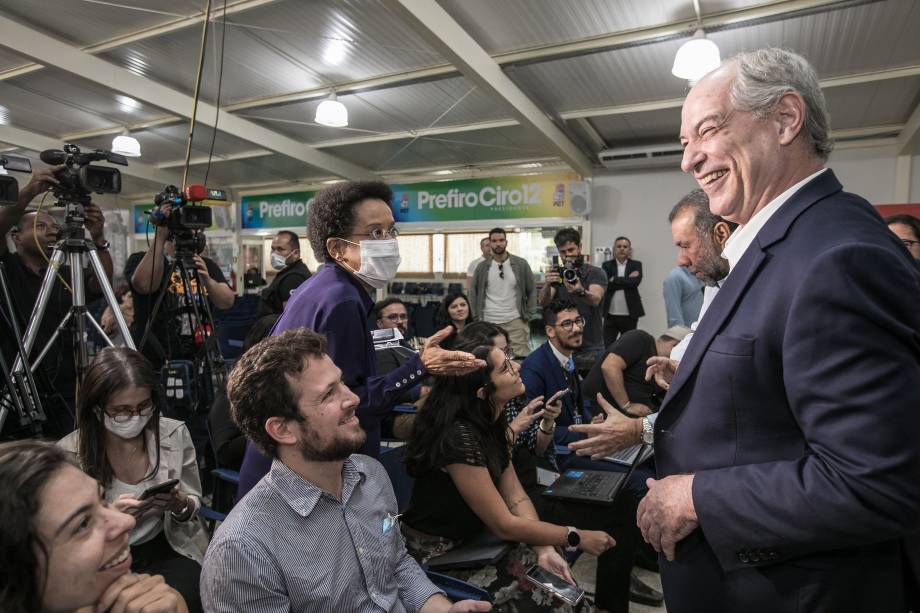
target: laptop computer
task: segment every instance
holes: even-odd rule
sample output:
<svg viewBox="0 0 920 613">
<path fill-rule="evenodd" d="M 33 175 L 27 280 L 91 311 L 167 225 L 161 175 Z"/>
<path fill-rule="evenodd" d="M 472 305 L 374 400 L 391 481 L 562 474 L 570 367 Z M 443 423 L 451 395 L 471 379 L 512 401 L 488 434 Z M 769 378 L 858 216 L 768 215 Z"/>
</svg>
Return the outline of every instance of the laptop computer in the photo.
<svg viewBox="0 0 920 613">
<path fill-rule="evenodd" d="M 633 459 L 628 471 L 624 473 L 617 472 L 579 469 L 575 468 L 566 470 L 555 482 L 543 491 L 543 495 L 553 498 L 572 500 L 594 504 L 609 505 L 613 503 L 615 498 L 635 469 L 643 455 L 641 448 Z"/>
<path fill-rule="evenodd" d="M 453 569 L 479 568 L 485 565 L 495 564 L 499 560 L 510 550 L 513 544 L 501 540 L 486 529 L 480 534 L 445 553 L 428 560 L 427 567 L 432 570 L 439 571 Z"/>
<path fill-rule="evenodd" d="M 616 453 L 600 459 L 626 466 L 630 466 L 635 462 L 637 457 L 639 457 L 637 464 L 641 464 L 647 459 L 654 454 L 654 450 L 652 446 L 644 446 L 640 444 L 625 448 Z"/>
</svg>

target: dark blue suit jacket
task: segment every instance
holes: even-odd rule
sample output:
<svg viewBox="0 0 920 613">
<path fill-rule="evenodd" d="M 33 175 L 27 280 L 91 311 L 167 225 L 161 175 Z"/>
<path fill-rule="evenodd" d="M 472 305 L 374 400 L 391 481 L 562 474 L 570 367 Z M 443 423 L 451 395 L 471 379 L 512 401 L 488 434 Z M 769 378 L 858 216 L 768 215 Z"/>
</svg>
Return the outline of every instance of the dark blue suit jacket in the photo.
<svg viewBox="0 0 920 613">
<path fill-rule="evenodd" d="M 898 611 L 903 594 L 899 549 L 903 537 L 920 531 L 920 276 L 904 248 L 866 201 L 843 190 L 829 169 L 805 185 L 772 216 L 732 271 L 696 331 L 663 403 L 655 429 L 656 465 L 660 476 L 694 472 L 693 499 L 701 527 L 679 544 L 675 563 L 661 563 L 668 612 Z"/>
<path fill-rule="evenodd" d="M 559 391 L 568 388 L 564 372 L 552 349 L 547 341 L 525 359 L 522 364 L 520 374 L 522 378 L 528 400 L 541 395 L 546 400 Z M 591 423 L 591 414 L 584 406 L 576 408 L 574 394 L 565 394 L 562 399 L 562 410 L 556 421 L 556 427 L 554 433 L 554 441 L 556 445 L 564 446 L 574 441 L 582 439 L 584 435 L 568 431 L 568 426 L 572 425 L 576 410 L 581 413 L 582 423 Z"/>
</svg>

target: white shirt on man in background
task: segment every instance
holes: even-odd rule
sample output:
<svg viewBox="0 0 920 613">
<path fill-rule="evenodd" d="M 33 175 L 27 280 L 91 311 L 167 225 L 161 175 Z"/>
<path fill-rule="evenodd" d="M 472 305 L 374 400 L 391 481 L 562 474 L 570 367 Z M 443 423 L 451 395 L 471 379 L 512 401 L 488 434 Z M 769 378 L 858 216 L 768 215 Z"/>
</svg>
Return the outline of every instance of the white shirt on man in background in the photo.
<svg viewBox="0 0 920 613">
<path fill-rule="evenodd" d="M 500 263 L 493 259 L 488 270 L 488 280 L 485 292 L 485 300 L 482 319 L 487 322 L 500 324 L 521 318 L 517 302 L 516 289 L 517 282 L 508 257 L 504 262 Z"/>
</svg>

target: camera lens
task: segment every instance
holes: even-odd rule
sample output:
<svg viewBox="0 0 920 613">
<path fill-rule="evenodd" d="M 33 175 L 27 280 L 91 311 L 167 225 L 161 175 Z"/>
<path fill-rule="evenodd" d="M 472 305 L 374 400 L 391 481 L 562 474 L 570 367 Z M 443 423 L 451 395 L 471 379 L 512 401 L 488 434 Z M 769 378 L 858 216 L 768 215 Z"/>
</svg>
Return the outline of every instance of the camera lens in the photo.
<svg viewBox="0 0 920 613">
<path fill-rule="evenodd" d="M 564 280 L 569 283 L 572 284 L 576 283 L 578 279 L 578 275 L 576 271 L 570 268 L 563 269 L 562 275 Z"/>
</svg>

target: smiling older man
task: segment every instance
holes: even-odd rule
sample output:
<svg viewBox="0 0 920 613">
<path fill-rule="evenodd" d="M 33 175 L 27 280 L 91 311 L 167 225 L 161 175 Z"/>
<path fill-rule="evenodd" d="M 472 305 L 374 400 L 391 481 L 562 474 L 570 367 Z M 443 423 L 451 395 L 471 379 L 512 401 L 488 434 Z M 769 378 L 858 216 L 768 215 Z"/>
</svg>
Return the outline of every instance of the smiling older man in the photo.
<svg viewBox="0 0 920 613">
<path fill-rule="evenodd" d="M 823 95 L 812 67 L 799 55 L 774 48 L 738 55 L 694 85 L 683 106 L 680 139 L 685 148 L 681 169 L 692 175 L 709 197 L 711 212 L 740 225 L 724 247 L 731 271 L 701 322 L 673 380 L 654 429 L 658 480 L 649 480 L 649 493 L 640 506 L 637 519 L 646 539 L 665 555 L 661 567 L 668 612 L 848 612 L 905 611 L 907 599 L 905 541 L 920 525 L 920 336 L 920 277 L 898 240 L 864 199 L 844 192 L 833 172 L 824 166 L 832 145 Z"/>
</svg>

